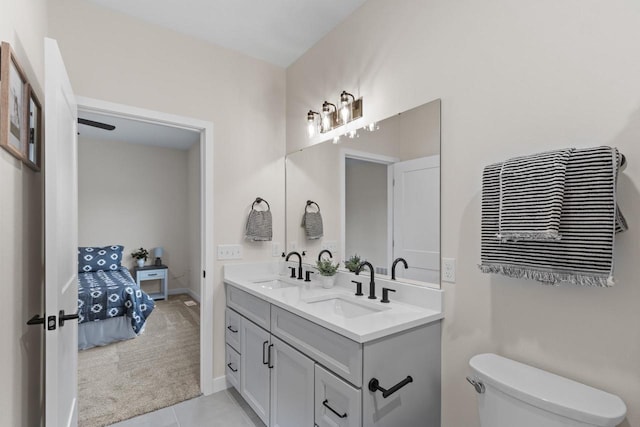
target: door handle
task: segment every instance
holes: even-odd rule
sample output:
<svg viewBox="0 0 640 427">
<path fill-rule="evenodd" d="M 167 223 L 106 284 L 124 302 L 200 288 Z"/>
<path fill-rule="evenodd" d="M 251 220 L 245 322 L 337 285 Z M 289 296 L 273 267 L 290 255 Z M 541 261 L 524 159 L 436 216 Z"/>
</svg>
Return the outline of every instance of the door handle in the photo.
<svg viewBox="0 0 640 427">
<path fill-rule="evenodd" d="M 60 327 L 64 326 L 64 322 L 69 320 L 78 319 L 79 317 L 79 313 L 77 312 L 73 314 L 67 315 L 65 315 L 65 311 L 60 309 L 58 322 Z"/>
<path fill-rule="evenodd" d="M 269 363 L 269 359 L 265 360 L 267 351 L 265 346 L 270 342 L 268 340 L 263 342 L 263 346 L 262 348 L 263 352 L 262 357 L 262 362 L 264 365 L 268 365 Z"/>
<path fill-rule="evenodd" d="M 41 315 L 37 314 L 30 319 L 26 322 L 28 326 L 29 325 L 37 325 L 42 324 L 43 326 L 45 322 L 45 318 L 39 316 Z"/>
<path fill-rule="evenodd" d="M 274 344 L 270 344 L 268 347 L 268 368 L 272 369 L 274 367 L 272 364 L 272 354 L 271 350 L 274 346 Z"/>
</svg>

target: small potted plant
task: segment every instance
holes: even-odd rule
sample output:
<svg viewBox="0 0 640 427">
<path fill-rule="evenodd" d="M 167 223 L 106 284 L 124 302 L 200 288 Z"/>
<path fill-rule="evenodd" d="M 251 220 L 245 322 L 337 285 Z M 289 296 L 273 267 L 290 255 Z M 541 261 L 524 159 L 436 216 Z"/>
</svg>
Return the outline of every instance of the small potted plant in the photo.
<svg viewBox="0 0 640 427">
<path fill-rule="evenodd" d="M 355 272 L 359 266 L 364 260 L 360 258 L 360 256 L 356 254 L 353 254 L 348 260 L 344 262 L 345 268 L 346 268 L 351 272 Z"/>
<path fill-rule="evenodd" d="M 131 256 L 136 260 L 138 267 L 144 267 L 144 265 L 149 255 L 149 252 L 145 249 L 141 247 L 137 250 L 131 253 Z"/>
<path fill-rule="evenodd" d="M 320 275 L 320 279 L 323 287 L 326 288 L 332 288 L 335 284 L 335 275 L 339 266 L 339 262 L 334 264 L 331 260 L 327 259 L 321 259 L 316 262 L 316 266 Z"/>
</svg>

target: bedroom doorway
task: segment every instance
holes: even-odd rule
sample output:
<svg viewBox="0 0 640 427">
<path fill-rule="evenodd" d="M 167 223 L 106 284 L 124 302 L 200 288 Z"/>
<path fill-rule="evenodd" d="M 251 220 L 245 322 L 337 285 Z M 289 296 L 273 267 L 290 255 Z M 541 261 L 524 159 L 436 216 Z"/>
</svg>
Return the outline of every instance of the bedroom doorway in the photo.
<svg viewBox="0 0 640 427">
<path fill-rule="evenodd" d="M 190 206 L 196 201 L 195 213 L 191 209 L 184 221 L 188 229 L 186 239 L 195 257 L 189 257 L 174 246 L 176 238 L 165 239 L 163 261 L 168 258 L 177 262 L 180 257 L 183 265 L 181 269 L 169 267 L 169 290 L 169 298 L 157 301 L 158 319 L 163 318 L 163 327 L 167 329 L 176 328 L 175 319 L 180 312 L 185 319 L 199 322 L 196 338 L 199 342 L 199 392 L 206 395 L 217 391 L 213 377 L 213 177 L 213 123 L 89 98 L 78 97 L 79 116 L 101 123 L 114 124 L 122 128 L 128 124 L 144 124 L 150 132 L 175 133 L 167 139 L 177 138 L 180 133 L 196 135 L 191 147 L 182 148 L 188 154 L 180 156 L 181 167 L 186 169 L 189 196 Z M 144 227 L 144 219 L 154 214 L 144 213 L 143 204 L 136 204 L 135 192 L 139 192 L 141 201 L 144 194 L 149 194 L 157 211 L 164 211 L 165 216 L 157 215 L 156 221 L 161 222 L 161 216 L 169 223 L 167 215 L 182 216 L 182 214 L 169 212 L 176 202 L 170 190 L 175 172 L 173 167 L 158 160 L 156 168 L 165 171 L 169 177 L 163 181 L 158 175 L 149 174 L 149 165 L 157 161 L 154 152 L 178 152 L 170 146 L 163 146 L 159 142 L 153 151 L 150 147 L 135 146 L 134 152 L 123 151 L 121 157 L 104 158 L 104 163 L 109 164 L 115 174 L 119 173 L 119 164 L 140 165 L 140 176 L 129 179 L 129 184 L 135 191 L 129 191 L 129 200 L 123 200 L 130 208 L 131 217 L 142 216 L 140 227 Z M 108 186 L 117 179 L 97 175 L 92 185 Z M 162 246 L 162 242 L 147 243 L 151 245 L 148 266 L 153 267 L 155 245 Z M 144 365 L 144 350 L 134 358 Z M 88 127 L 80 126 L 80 139 L 87 131 Z M 125 256 L 138 247 L 126 247 Z M 83 176 L 90 176 L 91 171 L 84 170 Z M 199 314 L 196 306 L 194 311 L 193 302 L 199 303 Z M 126 185 L 121 178 L 119 188 Z M 146 159 L 146 169 L 141 166 Z M 83 221 L 81 209 L 79 222 Z M 180 283 L 190 283 L 183 288 Z M 165 310 L 177 310 L 166 314 Z M 168 224 L 166 228 L 177 228 Z M 184 295 L 173 295 L 176 291 Z M 148 180 L 149 175 L 157 177 Z M 125 261 L 127 267 L 132 263 Z M 114 187 L 113 194 L 118 193 Z"/>
</svg>

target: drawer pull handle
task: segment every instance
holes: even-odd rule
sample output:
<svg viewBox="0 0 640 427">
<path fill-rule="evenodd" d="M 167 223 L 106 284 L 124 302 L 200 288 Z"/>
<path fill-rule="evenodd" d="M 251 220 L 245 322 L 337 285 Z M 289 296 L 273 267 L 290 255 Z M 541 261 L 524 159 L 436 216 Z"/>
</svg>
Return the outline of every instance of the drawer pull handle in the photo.
<svg viewBox="0 0 640 427">
<path fill-rule="evenodd" d="M 388 397 L 409 383 L 413 382 L 412 376 L 407 376 L 406 378 L 394 386 L 389 389 L 386 389 L 380 386 L 378 379 L 374 378 L 371 379 L 368 385 L 368 389 L 372 392 L 381 391 L 384 399 Z"/>
<path fill-rule="evenodd" d="M 233 329 L 231 325 L 230 325 L 226 328 L 229 330 L 233 333 L 237 333 L 238 331 L 237 329 Z"/>
<path fill-rule="evenodd" d="M 148 273 L 147 276 L 150 277 L 156 276 L 159 274 L 155 273 Z"/>
<path fill-rule="evenodd" d="M 264 360 L 267 358 L 266 353 L 267 352 L 265 347 L 269 342 L 268 340 L 263 342 L 263 349 L 262 362 L 264 365 L 268 365 L 269 364 L 269 360 Z"/>
<path fill-rule="evenodd" d="M 231 363 L 228 363 L 227 366 L 232 372 L 237 372 L 238 370 L 233 368 Z"/>
<path fill-rule="evenodd" d="M 326 398 L 322 403 L 323 405 L 337 416 L 340 418 L 345 418 L 347 417 L 347 413 L 341 414 L 329 406 L 328 401 Z"/>
</svg>

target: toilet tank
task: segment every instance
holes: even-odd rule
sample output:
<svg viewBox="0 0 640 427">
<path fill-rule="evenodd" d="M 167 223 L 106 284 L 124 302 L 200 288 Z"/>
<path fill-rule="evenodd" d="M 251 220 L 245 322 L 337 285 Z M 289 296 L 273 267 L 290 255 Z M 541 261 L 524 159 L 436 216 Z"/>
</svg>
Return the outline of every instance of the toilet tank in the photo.
<svg viewBox="0 0 640 427">
<path fill-rule="evenodd" d="M 472 357 L 469 363 L 473 373 L 468 379 L 483 384 L 476 387 L 479 392 L 477 396 L 481 427 L 615 427 L 622 421 L 626 414 L 626 407 L 623 401 L 617 396 L 551 373 L 493 354 L 482 354 Z"/>
</svg>

